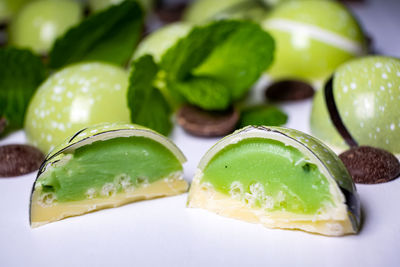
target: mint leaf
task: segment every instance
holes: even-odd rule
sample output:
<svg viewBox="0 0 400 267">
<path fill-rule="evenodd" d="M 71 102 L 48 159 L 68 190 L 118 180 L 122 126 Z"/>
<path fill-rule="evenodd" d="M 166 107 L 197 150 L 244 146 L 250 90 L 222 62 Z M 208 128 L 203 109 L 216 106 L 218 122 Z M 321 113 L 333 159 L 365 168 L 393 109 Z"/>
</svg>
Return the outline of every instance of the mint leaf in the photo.
<svg viewBox="0 0 400 267">
<path fill-rule="evenodd" d="M 169 85 L 173 87 L 173 90 L 177 91 L 190 103 L 197 106 L 207 110 L 222 110 L 228 108 L 230 104 L 231 98 L 229 89 L 222 84 L 215 80 L 211 78 L 205 77 L 193 77 L 183 82 L 179 82 Z"/>
<path fill-rule="evenodd" d="M 242 110 L 239 125 L 240 128 L 250 125 L 259 126 L 265 125 L 266 126 L 279 126 L 284 124 L 287 122 L 288 116 L 282 111 L 278 108 L 274 106 L 264 105 L 256 106 L 246 108 L 246 109 Z"/>
<path fill-rule="evenodd" d="M 6 122 L 6 131 L 19 129 L 23 127 L 25 113 L 29 102 L 32 96 L 42 81 L 46 78 L 47 72 L 40 58 L 32 53 L 32 51 L 13 48 L 0 48 L 0 118 L 5 118 Z"/>
<path fill-rule="evenodd" d="M 131 113 L 131 120 L 132 122 L 152 129 L 162 134 L 167 135 L 169 134 L 172 128 L 172 124 L 170 118 L 172 112 L 167 102 L 161 92 L 153 86 L 159 69 L 151 55 L 145 55 L 132 62 L 132 69 L 130 77 L 130 82 L 128 90 L 128 103 Z"/>
<path fill-rule="evenodd" d="M 202 79 L 201 93 L 195 94 L 195 88 L 188 94 L 183 94 L 187 101 L 207 109 L 206 107 L 214 107 L 215 103 L 208 103 L 210 99 L 214 100 L 215 89 L 217 84 L 218 90 L 223 87 L 230 89 L 228 101 L 236 100 L 242 97 L 251 87 L 272 62 L 274 47 L 274 42 L 271 36 L 258 25 L 247 21 L 241 21 L 227 20 L 214 22 L 204 26 L 195 27 L 186 37 L 181 39 L 165 53 L 161 60 L 160 66 L 167 73 L 166 78 L 170 84 L 178 84 L 185 83 L 197 77 L 207 77 L 210 81 L 205 83 L 205 78 Z M 189 92 L 189 90 L 178 89 L 177 91 Z M 177 88 L 171 88 L 173 91 Z"/>
<path fill-rule="evenodd" d="M 127 63 L 131 56 L 140 36 L 143 23 L 143 12 L 137 1 L 127 0 L 118 5 L 113 5 L 109 8 L 98 13 L 93 14 L 76 26 L 72 28 L 63 36 L 57 39 L 50 53 L 50 60 L 49 65 L 53 68 L 58 68 L 74 62 L 91 60 L 104 61 L 120 65 Z"/>
<path fill-rule="evenodd" d="M 261 75 L 268 67 L 272 63 L 274 47 L 274 42 L 271 36 L 260 28 L 257 24 L 249 23 L 242 23 L 225 41 L 215 48 L 211 55 L 197 68 L 193 71 L 194 75 L 205 75 L 219 80 L 231 89 L 233 99 L 238 99 L 244 95 L 258 79 Z"/>
</svg>

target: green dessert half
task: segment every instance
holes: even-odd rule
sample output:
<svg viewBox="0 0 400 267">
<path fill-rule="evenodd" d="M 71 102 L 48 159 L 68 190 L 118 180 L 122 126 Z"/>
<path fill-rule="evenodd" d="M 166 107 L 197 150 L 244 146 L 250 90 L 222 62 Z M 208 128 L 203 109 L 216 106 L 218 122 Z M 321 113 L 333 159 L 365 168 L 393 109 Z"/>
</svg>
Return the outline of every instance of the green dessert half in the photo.
<svg viewBox="0 0 400 267">
<path fill-rule="evenodd" d="M 138 200 L 174 195 L 185 192 L 188 187 L 187 182 L 182 178 L 183 172 L 182 163 L 186 160 L 181 151 L 169 140 L 163 136 L 151 130 L 136 125 L 114 124 L 104 124 L 99 126 L 82 130 L 50 153 L 40 168 L 38 176 L 34 184 L 31 197 L 30 216 L 31 226 L 35 227 L 67 217 L 74 216 L 105 208 L 115 207 Z"/>
<path fill-rule="evenodd" d="M 358 197 L 353 183 L 346 169 L 338 157 L 327 147 L 315 138 L 295 130 L 276 127 L 257 127 L 249 126 L 230 135 L 220 141 L 205 154 L 200 163 L 189 193 L 188 206 L 203 208 L 222 215 L 260 224 L 273 228 L 297 229 L 320 234 L 334 236 L 357 233 L 360 225 L 360 210 Z"/>
</svg>

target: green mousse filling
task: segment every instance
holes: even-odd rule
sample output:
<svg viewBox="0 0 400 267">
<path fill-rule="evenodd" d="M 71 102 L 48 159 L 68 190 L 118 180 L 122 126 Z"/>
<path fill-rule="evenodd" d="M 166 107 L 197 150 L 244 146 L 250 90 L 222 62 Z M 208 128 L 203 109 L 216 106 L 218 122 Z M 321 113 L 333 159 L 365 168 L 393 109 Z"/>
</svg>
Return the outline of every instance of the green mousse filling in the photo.
<svg viewBox="0 0 400 267">
<path fill-rule="evenodd" d="M 307 158 L 297 149 L 274 140 L 259 138 L 249 138 L 228 146 L 218 152 L 208 164 L 203 172 L 202 184 L 207 183 L 211 184 L 216 191 L 225 194 L 242 201 L 254 208 L 263 208 L 272 211 L 285 211 L 300 214 L 314 214 L 327 203 L 333 203 L 329 190 L 329 184 L 326 178 L 320 172 L 315 164 L 309 163 Z"/>
<path fill-rule="evenodd" d="M 159 143 L 148 138 L 140 137 L 120 137 L 104 141 L 98 141 L 88 145 L 76 149 L 69 160 L 64 164 L 57 165 L 46 172 L 39 181 L 42 186 L 42 193 L 51 192 L 55 194 L 57 201 L 61 202 L 82 200 L 97 197 L 106 197 L 120 192 L 127 191 L 150 184 L 171 174 L 182 170 L 182 166 L 176 157 L 169 150 Z"/>
</svg>

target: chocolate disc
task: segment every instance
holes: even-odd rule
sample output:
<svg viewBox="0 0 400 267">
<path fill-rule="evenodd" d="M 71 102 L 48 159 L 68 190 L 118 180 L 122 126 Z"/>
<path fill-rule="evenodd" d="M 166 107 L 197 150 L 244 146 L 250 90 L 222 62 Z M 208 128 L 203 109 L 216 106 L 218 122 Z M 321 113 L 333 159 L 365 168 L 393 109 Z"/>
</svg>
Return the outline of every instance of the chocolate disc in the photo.
<svg viewBox="0 0 400 267">
<path fill-rule="evenodd" d="M 180 21 L 183 13 L 187 5 L 188 4 L 183 3 L 179 3 L 181 4 L 178 4 L 162 6 L 156 9 L 155 12 L 158 17 L 162 22 L 166 23 L 170 23 L 178 21 Z"/>
<path fill-rule="evenodd" d="M 400 164 L 398 159 L 392 154 L 384 150 L 367 146 L 361 146 L 350 149 L 339 155 L 344 164 L 353 178 L 354 182 L 364 184 L 374 184 L 387 182 L 399 176 L 400 172 Z"/>
<path fill-rule="evenodd" d="M 44 160 L 44 156 L 39 150 L 32 146 L 19 144 L 0 146 L 0 177 L 8 177 L 17 176 L 29 173 L 38 169 L 43 161 Z"/>
<path fill-rule="evenodd" d="M 305 99 L 310 98 L 314 95 L 314 90 L 312 86 L 306 82 L 294 80 L 284 80 L 272 84 L 267 88 L 265 94 L 267 99 L 273 101 L 292 101 L 301 100 Z"/>
<path fill-rule="evenodd" d="M 207 111 L 191 105 L 185 105 L 180 108 L 177 114 L 177 121 L 183 128 L 187 132 L 193 135 L 206 137 L 210 137 L 223 136 L 230 133 L 234 130 L 237 123 L 239 119 L 239 113 L 236 108 L 232 107 L 227 110 L 223 111 Z"/>
</svg>

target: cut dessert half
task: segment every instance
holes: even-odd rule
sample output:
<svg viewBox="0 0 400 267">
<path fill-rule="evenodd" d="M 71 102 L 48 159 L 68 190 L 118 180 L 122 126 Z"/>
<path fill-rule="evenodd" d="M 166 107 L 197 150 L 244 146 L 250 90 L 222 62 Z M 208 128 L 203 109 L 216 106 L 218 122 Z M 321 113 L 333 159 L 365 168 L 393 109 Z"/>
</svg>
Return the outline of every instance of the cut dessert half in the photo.
<svg viewBox="0 0 400 267">
<path fill-rule="evenodd" d="M 96 127 L 84 129 L 55 149 L 46 158 L 40 169 L 32 190 L 30 209 L 30 221 L 33 228 L 51 222 L 105 208 L 115 207 L 138 200 L 174 195 L 185 192 L 189 184 L 182 178 L 183 170 L 182 165 L 186 160 L 181 151 L 167 138 L 151 130 L 136 125 L 114 124 L 105 124 Z"/>
<path fill-rule="evenodd" d="M 205 154 L 200 163 L 189 193 L 188 206 L 206 209 L 221 215 L 256 223 L 260 223 L 268 227 L 274 228 L 297 229 L 329 236 L 336 236 L 357 233 L 360 226 L 360 208 L 359 201 L 354 184 L 342 162 L 329 148 L 313 137 L 295 130 L 276 127 L 256 127 L 250 126 L 237 131 L 220 141 Z"/>
</svg>

